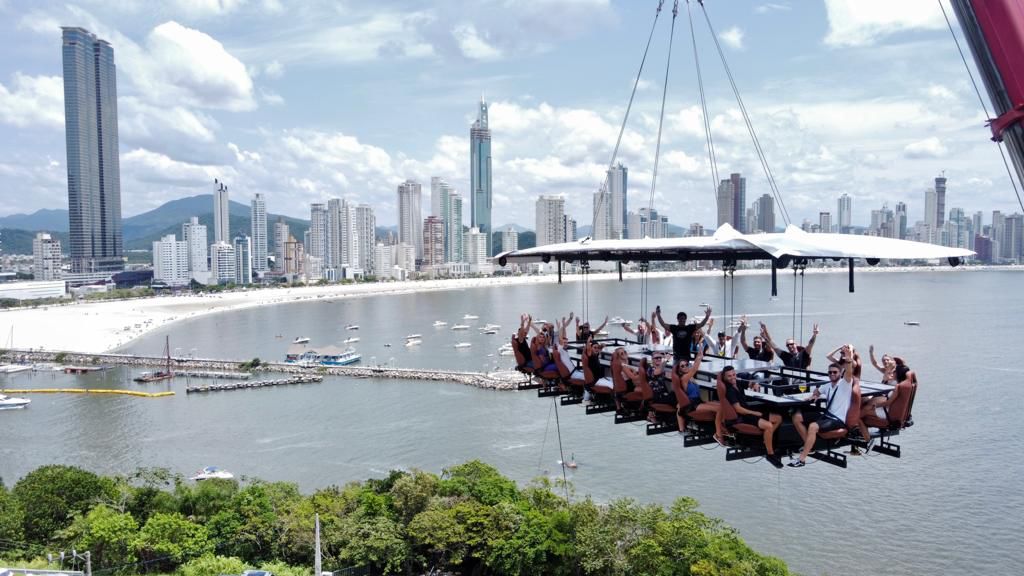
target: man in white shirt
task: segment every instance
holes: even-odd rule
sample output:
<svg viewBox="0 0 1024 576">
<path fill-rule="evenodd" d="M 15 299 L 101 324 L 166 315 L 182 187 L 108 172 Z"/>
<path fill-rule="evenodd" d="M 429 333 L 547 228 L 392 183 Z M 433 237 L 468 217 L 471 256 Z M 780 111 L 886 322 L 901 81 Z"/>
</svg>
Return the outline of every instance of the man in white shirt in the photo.
<svg viewBox="0 0 1024 576">
<path fill-rule="evenodd" d="M 708 354 L 730 358 L 735 358 L 738 354 L 738 339 L 739 333 L 738 328 L 735 335 L 731 337 L 727 336 L 725 332 L 718 332 L 716 340 L 711 337 L 712 330 L 714 323 L 714 319 L 710 319 L 707 326 L 707 332 L 704 338 L 704 342 L 708 350 Z"/>
<path fill-rule="evenodd" d="M 842 347 L 842 356 L 839 362 L 831 364 L 828 369 L 829 383 L 816 389 L 812 394 L 812 399 L 816 400 L 823 394 L 826 399 L 826 405 L 824 410 L 813 408 L 797 412 L 793 417 L 793 423 L 804 442 L 799 459 L 789 464 L 790 467 L 801 467 L 805 465 L 807 456 L 813 447 L 819 432 L 827 432 L 845 427 L 846 416 L 850 406 L 853 393 L 853 386 L 851 382 L 852 349 L 847 345 Z M 805 427 L 804 422 L 805 414 L 810 423 Z"/>
</svg>

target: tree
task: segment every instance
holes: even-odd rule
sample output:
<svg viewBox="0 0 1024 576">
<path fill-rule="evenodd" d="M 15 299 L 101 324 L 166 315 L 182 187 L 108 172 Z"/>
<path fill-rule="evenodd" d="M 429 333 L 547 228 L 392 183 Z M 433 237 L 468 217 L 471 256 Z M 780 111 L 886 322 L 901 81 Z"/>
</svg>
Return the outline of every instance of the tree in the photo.
<svg viewBox="0 0 1024 576">
<path fill-rule="evenodd" d="M 502 476 L 497 469 L 477 460 L 472 461 L 446 469 L 443 472 L 439 493 L 446 495 L 470 496 L 484 504 L 493 505 L 506 500 L 514 500 L 518 498 L 518 491 L 515 483 L 511 480 Z"/>
<path fill-rule="evenodd" d="M 403 475 L 394 482 L 390 492 L 392 497 L 394 508 L 403 522 L 408 523 L 414 517 L 426 509 L 431 499 L 438 492 L 439 480 L 436 475 L 415 469 L 408 474 Z"/>
<path fill-rule="evenodd" d="M 61 537 L 67 547 L 89 550 L 92 554 L 94 568 L 113 567 L 136 562 L 135 548 L 139 529 L 135 520 L 130 514 L 116 512 L 103 503 L 92 508 L 87 515 L 76 517 L 69 528 L 61 532 Z"/>
<path fill-rule="evenodd" d="M 240 574 L 248 567 L 240 558 L 212 555 L 213 554 L 200 557 L 189 561 L 180 567 L 178 573 L 182 576 L 207 576 L 223 574 Z"/>
<path fill-rule="evenodd" d="M 346 517 L 340 524 L 341 536 L 345 546 L 341 549 L 340 558 L 346 564 L 368 567 L 373 573 L 394 574 L 400 573 L 409 556 L 409 547 L 400 524 L 384 516 L 365 517 L 360 514 L 354 514 Z"/>
<path fill-rule="evenodd" d="M 0 480 L 0 541 L 15 542 L 20 542 L 24 540 L 22 531 L 23 521 L 23 513 L 16 498 L 7 489 Z"/>
<path fill-rule="evenodd" d="M 186 484 L 177 484 L 175 489 L 179 506 L 179 512 L 202 524 L 226 508 L 230 506 L 233 497 L 238 491 L 238 482 L 233 479 L 208 479 L 198 483 L 193 487 Z"/>
<path fill-rule="evenodd" d="M 23 513 L 22 524 L 25 539 L 34 543 L 52 542 L 58 531 L 67 527 L 74 515 L 86 513 L 94 504 L 114 499 L 116 495 L 112 481 L 76 467 L 56 465 L 38 468 L 21 479 L 15 486 L 12 492 Z"/>
<path fill-rule="evenodd" d="M 180 514 L 156 513 L 150 517 L 140 532 L 137 547 L 139 555 L 149 565 L 160 569 L 167 570 L 188 560 L 213 553 L 214 546 L 205 527 L 191 522 Z"/>
</svg>

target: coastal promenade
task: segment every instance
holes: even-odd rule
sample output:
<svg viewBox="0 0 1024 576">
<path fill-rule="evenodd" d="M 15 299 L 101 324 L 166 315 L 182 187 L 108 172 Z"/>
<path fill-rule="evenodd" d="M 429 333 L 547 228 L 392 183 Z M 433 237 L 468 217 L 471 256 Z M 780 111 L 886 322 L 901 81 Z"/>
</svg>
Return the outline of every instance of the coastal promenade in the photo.
<svg viewBox="0 0 1024 576">
<path fill-rule="evenodd" d="M 483 372 L 396 368 L 384 366 L 301 366 L 286 363 L 268 362 L 252 369 L 251 373 L 272 373 L 292 375 L 342 376 L 352 378 L 416 380 L 450 382 L 486 389 L 501 390 L 515 390 L 522 376 L 516 372 L 504 371 L 487 373 Z M 53 363 L 58 361 L 72 365 L 152 367 L 163 368 L 168 360 L 164 357 L 106 353 L 88 354 L 66 352 L 14 349 L 5 351 L 0 357 L 0 362 L 41 363 Z M 192 359 L 178 358 L 172 360 L 172 368 L 183 373 L 191 371 L 245 373 L 238 368 L 245 361 L 218 359 Z"/>
</svg>

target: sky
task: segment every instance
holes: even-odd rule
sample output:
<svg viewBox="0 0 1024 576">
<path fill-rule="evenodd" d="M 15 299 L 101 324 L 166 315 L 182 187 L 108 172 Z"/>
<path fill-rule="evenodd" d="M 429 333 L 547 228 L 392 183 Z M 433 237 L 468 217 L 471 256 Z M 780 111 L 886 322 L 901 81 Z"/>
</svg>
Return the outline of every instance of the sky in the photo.
<svg viewBox="0 0 1024 576">
<path fill-rule="evenodd" d="M 60 26 L 82 26 L 113 44 L 117 69 L 123 216 L 141 213 L 174 199 L 213 191 L 214 177 L 228 182 L 232 199 L 247 203 L 257 191 L 266 194 L 268 211 L 309 218 L 309 204 L 337 197 L 374 205 L 379 225 L 395 224 L 396 186 L 409 177 L 424 184 L 439 175 L 464 194 L 469 215 L 469 131 L 482 96 L 490 103 L 494 183 L 494 226 L 515 222 L 533 229 L 535 199 L 542 194 L 564 194 L 567 212 L 583 226 L 592 220 L 592 197 L 608 166 L 654 18 L 657 0 L 172 0 L 158 3 L 135 0 L 0 0 L 0 32 L 6 40 L 0 63 L 0 216 L 67 206 Z M 706 148 L 693 45 L 700 63 L 719 175 L 740 171 L 747 177 L 747 204 L 770 190 L 714 45 L 718 37 L 793 224 L 835 211 L 841 193 L 853 195 L 853 223 L 868 224 L 871 209 L 906 201 L 912 221 L 924 218 L 924 192 L 943 170 L 948 178 L 947 206 L 973 211 L 1016 211 L 1013 190 L 938 4 L 932 0 L 705 0 L 714 36 L 695 2 L 692 39 L 684 1 L 675 26 L 653 205 L 675 225 L 716 224 L 714 185 Z M 669 0 L 660 17 L 617 158 L 629 169 L 629 210 L 649 205 L 672 17 Z"/>
</svg>

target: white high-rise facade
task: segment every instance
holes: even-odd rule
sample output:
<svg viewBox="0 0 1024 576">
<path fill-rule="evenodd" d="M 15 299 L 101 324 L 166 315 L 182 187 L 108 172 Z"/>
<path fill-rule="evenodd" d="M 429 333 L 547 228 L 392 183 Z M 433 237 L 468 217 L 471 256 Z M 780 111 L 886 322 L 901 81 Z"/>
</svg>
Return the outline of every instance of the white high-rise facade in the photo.
<svg viewBox="0 0 1024 576">
<path fill-rule="evenodd" d="M 216 242 L 210 245 L 211 273 L 210 283 L 223 284 L 235 283 L 236 278 L 236 260 L 233 246 L 225 242 Z"/>
<path fill-rule="evenodd" d="M 465 260 L 472 267 L 474 266 L 479 267 L 489 264 L 487 235 L 474 226 L 464 235 Z"/>
<path fill-rule="evenodd" d="M 240 233 L 233 241 L 233 247 L 235 259 L 235 284 L 240 285 L 245 285 L 252 284 L 253 278 L 252 245 L 250 237 Z"/>
<path fill-rule="evenodd" d="M 444 222 L 445 236 L 445 262 L 462 262 L 464 257 L 463 234 L 463 200 L 460 194 L 454 189 L 449 189 L 447 193 L 442 196 L 442 217 Z"/>
<path fill-rule="evenodd" d="M 594 193 L 593 200 L 593 227 L 591 237 L 596 240 L 612 239 L 611 206 L 611 198 L 604 185 L 601 189 Z"/>
<path fill-rule="evenodd" d="M 251 203 L 251 232 L 252 250 L 253 272 L 260 274 L 266 272 L 268 267 L 267 218 L 265 199 L 261 193 L 256 193 Z"/>
<path fill-rule="evenodd" d="M 397 190 L 398 222 L 398 235 L 399 243 L 407 244 L 415 248 L 416 259 L 422 259 L 423 250 L 422 245 L 422 222 L 421 199 L 421 184 L 412 180 L 407 180 L 399 185 Z"/>
<path fill-rule="evenodd" d="M 327 209 L 325 205 L 321 203 L 313 203 L 311 206 L 311 216 L 309 232 L 310 236 L 308 251 L 308 255 L 317 258 L 324 259 L 327 246 L 327 235 L 328 231 L 327 222 Z"/>
<path fill-rule="evenodd" d="M 374 249 L 376 233 L 376 225 L 375 214 L 372 207 L 367 204 L 358 204 L 354 210 L 355 248 L 356 258 L 354 264 L 366 273 L 373 273 L 375 261 L 374 254 Z"/>
<path fill-rule="evenodd" d="M 563 196 L 542 195 L 537 200 L 535 206 L 535 216 L 536 246 L 541 246 L 560 243 L 564 242 L 565 234 L 565 200 Z M 503 250 L 507 250 L 503 244 Z"/>
<path fill-rule="evenodd" d="M 837 199 L 837 211 L 838 229 L 836 232 L 845 234 L 850 232 L 852 224 L 852 199 L 848 194 L 844 193 Z"/>
<path fill-rule="evenodd" d="M 439 217 L 443 220 L 444 213 L 443 208 L 445 195 L 449 193 L 452 189 L 449 183 L 442 178 L 436 176 L 431 178 L 431 196 L 430 215 Z"/>
<path fill-rule="evenodd" d="M 184 286 L 189 284 L 191 277 L 189 270 L 189 250 L 186 242 L 177 240 L 174 234 L 164 236 L 161 240 L 152 242 L 153 271 L 153 277 L 155 281 L 161 281 L 170 286 Z"/>
<path fill-rule="evenodd" d="M 288 249 L 287 244 L 291 237 L 289 225 L 284 220 L 279 218 L 274 224 L 275 262 L 275 271 L 283 272 L 287 273 Z"/>
<path fill-rule="evenodd" d="M 564 225 L 563 226 L 565 236 L 564 237 L 563 242 L 573 242 L 577 240 L 577 222 L 567 214 L 563 218 Z"/>
<path fill-rule="evenodd" d="M 444 263 L 444 231 L 443 222 L 439 217 L 431 215 L 426 218 L 423 223 L 423 255 L 421 269 L 426 270 L 440 268 Z"/>
<path fill-rule="evenodd" d="M 198 217 L 192 216 L 189 222 L 183 224 L 182 229 L 183 241 L 188 245 L 188 266 L 192 279 L 204 284 L 208 279 L 209 272 L 208 257 L 208 236 L 207 227 L 199 222 Z"/>
<path fill-rule="evenodd" d="M 819 229 L 821 233 L 831 233 L 832 231 L 831 213 L 826 211 L 820 211 L 819 214 Z"/>
<path fill-rule="evenodd" d="M 619 163 L 607 171 L 607 189 L 611 205 L 610 214 L 610 238 L 615 239 L 623 239 L 628 237 L 627 231 L 628 227 L 627 214 L 627 185 L 628 169 Z"/>
<path fill-rule="evenodd" d="M 510 227 L 502 231 L 501 235 L 502 241 L 502 251 L 511 251 L 518 250 L 518 232 Z M 564 216 L 563 221 L 564 223 Z"/>
<path fill-rule="evenodd" d="M 721 180 L 717 192 L 717 226 L 721 226 L 728 223 L 735 228 L 737 225 L 734 220 L 734 213 L 735 213 L 733 188 L 731 180 Z"/>
<path fill-rule="evenodd" d="M 39 232 L 33 240 L 33 248 L 34 264 L 33 273 L 34 279 L 47 281 L 60 279 L 62 275 L 62 257 L 60 241 L 51 237 L 49 233 Z"/>
<path fill-rule="evenodd" d="M 214 242 L 219 242 L 230 243 L 230 227 L 229 214 L 230 206 L 227 186 L 222 182 L 215 180 L 214 203 Z"/>
</svg>

